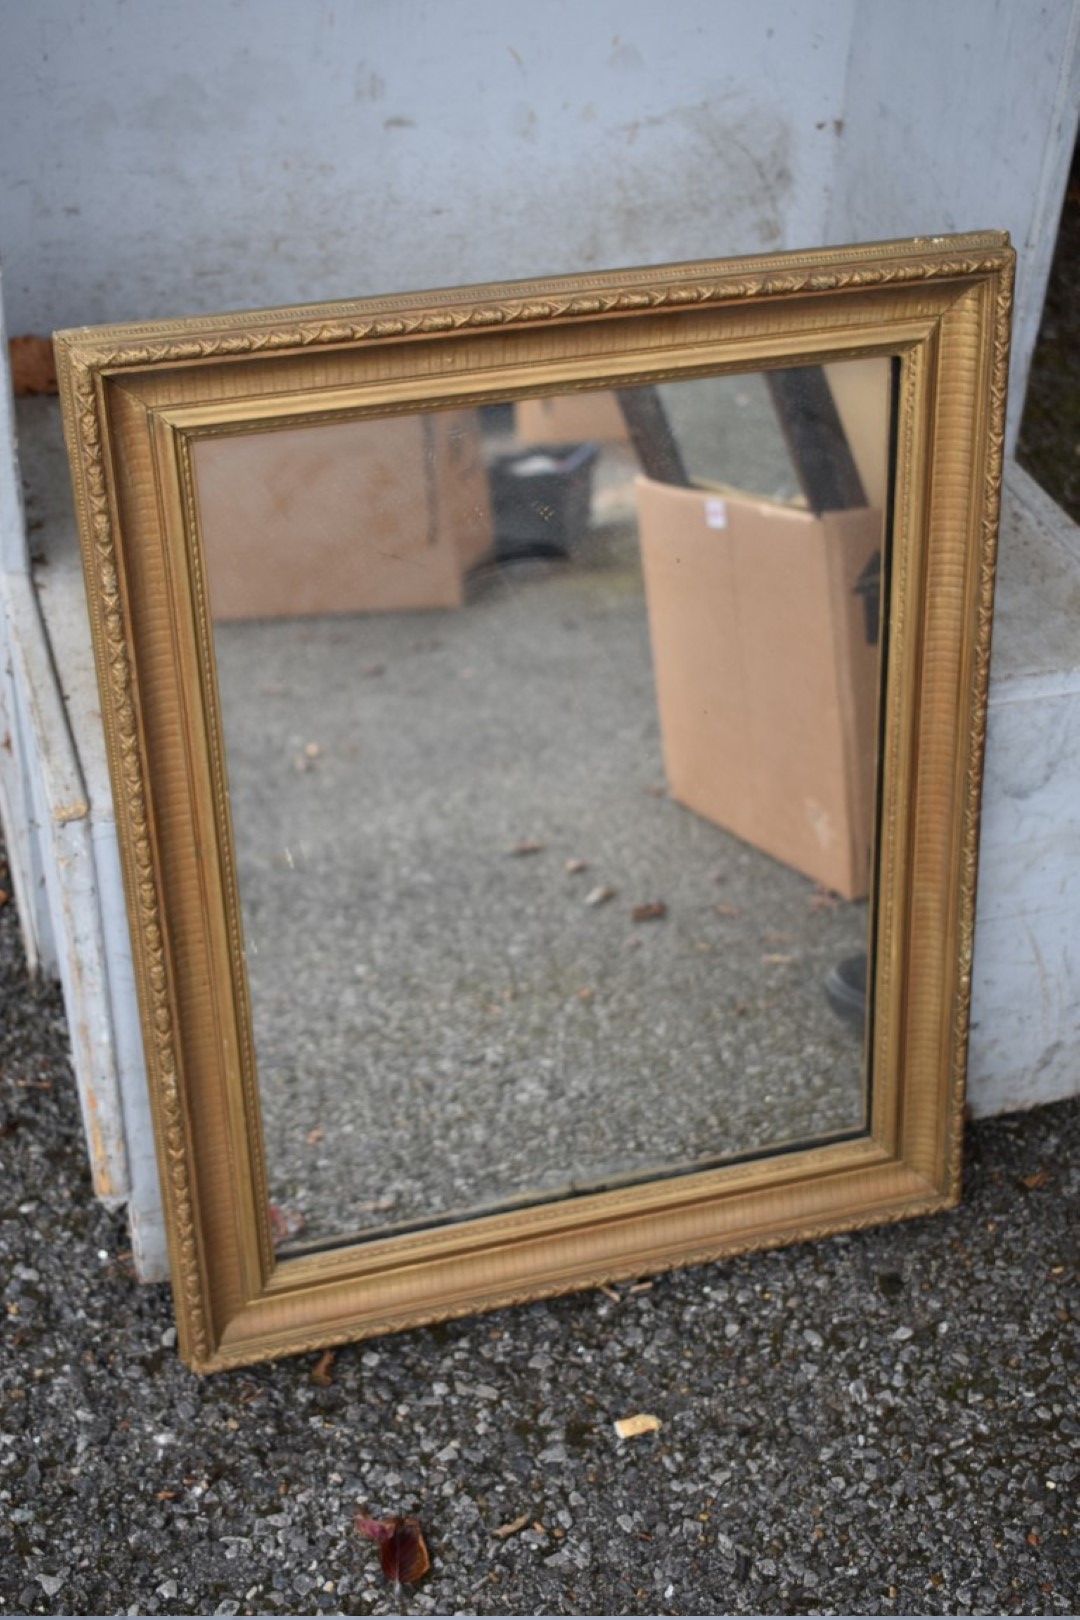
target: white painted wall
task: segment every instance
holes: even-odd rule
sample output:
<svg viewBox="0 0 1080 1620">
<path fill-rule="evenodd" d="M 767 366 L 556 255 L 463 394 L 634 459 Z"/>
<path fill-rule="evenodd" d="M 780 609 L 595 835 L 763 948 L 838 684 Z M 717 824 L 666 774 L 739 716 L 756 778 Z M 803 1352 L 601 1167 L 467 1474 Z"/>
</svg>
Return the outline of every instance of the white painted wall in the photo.
<svg viewBox="0 0 1080 1620">
<path fill-rule="evenodd" d="M 859 0 L 845 91 L 846 122 L 840 142 L 825 236 L 831 242 L 985 229 L 1008 229 L 1018 253 L 1010 408 L 1010 445 L 1014 444 L 1042 309 L 1080 107 L 1080 6 L 1069 0 Z"/>
<path fill-rule="evenodd" d="M 820 238 L 843 98 L 852 0 L 675 0 L 666 6 L 627 0 L 186 0 L 38 0 L 4 5 L 0 63 L 0 243 L 12 331 L 374 293 L 419 287 L 807 245 Z"/>
<path fill-rule="evenodd" d="M 1021 252 L 1013 419 L 1027 375 L 1080 104 L 1080 0 L 672 0 L 194 0 L 0 0 L 0 240 L 12 331 L 302 301 L 564 271 L 979 228 L 1009 228 Z"/>
</svg>

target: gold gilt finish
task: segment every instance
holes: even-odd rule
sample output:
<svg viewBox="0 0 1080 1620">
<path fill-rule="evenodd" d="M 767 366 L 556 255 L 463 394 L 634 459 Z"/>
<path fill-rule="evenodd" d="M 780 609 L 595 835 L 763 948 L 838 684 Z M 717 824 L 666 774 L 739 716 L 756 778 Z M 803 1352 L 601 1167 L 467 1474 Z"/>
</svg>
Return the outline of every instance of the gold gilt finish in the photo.
<svg viewBox="0 0 1080 1620">
<path fill-rule="evenodd" d="M 115 799 L 169 1237 L 181 1351 L 193 1369 L 209 1371 L 732 1254 L 943 1209 L 957 1199 L 995 546 L 1000 492 L 1013 254 L 1003 233 L 980 233 L 752 259 L 607 273 L 223 317 L 61 332 L 58 360 Z M 873 355 L 897 356 L 899 376 L 870 1033 L 872 1100 L 867 1134 L 853 1140 L 289 1259 L 274 1258 L 213 655 L 190 453 L 194 438 L 270 426 Z"/>
</svg>

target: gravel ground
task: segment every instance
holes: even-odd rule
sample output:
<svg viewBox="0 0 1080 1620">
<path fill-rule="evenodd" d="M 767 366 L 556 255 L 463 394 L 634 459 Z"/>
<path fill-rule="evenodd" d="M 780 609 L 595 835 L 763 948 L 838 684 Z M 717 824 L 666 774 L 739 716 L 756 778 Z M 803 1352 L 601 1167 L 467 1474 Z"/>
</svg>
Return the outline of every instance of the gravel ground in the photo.
<svg viewBox="0 0 1080 1620">
<path fill-rule="evenodd" d="M 0 1612 L 60 1614 L 412 1613 L 1070 1613 L 1080 1600 L 1080 1429 L 1076 1408 L 1077 1208 L 1080 1185 L 1080 1101 L 977 1126 L 969 1135 L 966 1203 L 952 1215 L 687 1271 L 641 1288 L 594 1292 L 341 1350 L 318 1383 L 314 1356 L 199 1381 L 176 1361 L 168 1291 L 134 1284 L 122 1221 L 91 1198 L 58 991 L 27 983 L 12 904 L 0 907 L 0 1133 L 5 1173 L 0 1209 L 0 1274 L 5 1314 L 0 1350 Z M 397 1596 L 351 1523 L 359 1507 L 420 1515 L 433 1554 L 430 1576 Z M 663 1427 L 636 1440 L 617 1441 L 612 1421 L 636 1411 L 656 1414 Z"/>
</svg>

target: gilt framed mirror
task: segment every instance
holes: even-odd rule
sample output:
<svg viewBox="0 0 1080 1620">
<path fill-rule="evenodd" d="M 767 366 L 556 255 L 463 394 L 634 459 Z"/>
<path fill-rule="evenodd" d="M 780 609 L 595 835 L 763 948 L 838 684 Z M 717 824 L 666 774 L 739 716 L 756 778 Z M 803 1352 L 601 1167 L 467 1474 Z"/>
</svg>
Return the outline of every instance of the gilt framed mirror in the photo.
<svg viewBox="0 0 1080 1620">
<path fill-rule="evenodd" d="M 984 233 L 57 334 L 57 352 L 116 808 L 183 1357 L 204 1372 L 949 1206 L 958 1194 L 977 844 L 1013 257 L 1004 234 Z"/>
</svg>

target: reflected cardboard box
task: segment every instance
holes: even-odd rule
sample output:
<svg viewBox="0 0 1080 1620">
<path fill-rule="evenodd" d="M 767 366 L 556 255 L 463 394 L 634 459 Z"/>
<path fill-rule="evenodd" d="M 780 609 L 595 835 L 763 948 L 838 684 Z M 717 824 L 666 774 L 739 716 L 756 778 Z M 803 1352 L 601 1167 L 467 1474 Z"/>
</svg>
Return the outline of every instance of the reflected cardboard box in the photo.
<svg viewBox="0 0 1080 1620">
<path fill-rule="evenodd" d="M 882 541 L 882 514 L 869 508 L 820 515 L 738 493 L 681 488 L 638 477 L 635 486 L 665 768 L 672 798 L 850 900 L 867 894 L 875 794 L 876 722 L 879 661 L 872 584 Z"/>
<path fill-rule="evenodd" d="M 464 574 L 490 552 L 493 542 L 491 504 L 477 413 L 465 411 L 343 422 L 196 442 L 196 481 L 212 613 L 219 620 L 455 608 L 462 604 Z"/>
<path fill-rule="evenodd" d="M 564 445 L 576 442 L 630 443 L 624 417 L 614 393 L 609 390 L 594 390 L 545 398 L 538 398 L 518 402 L 514 408 L 516 437 L 522 445 Z"/>
</svg>

